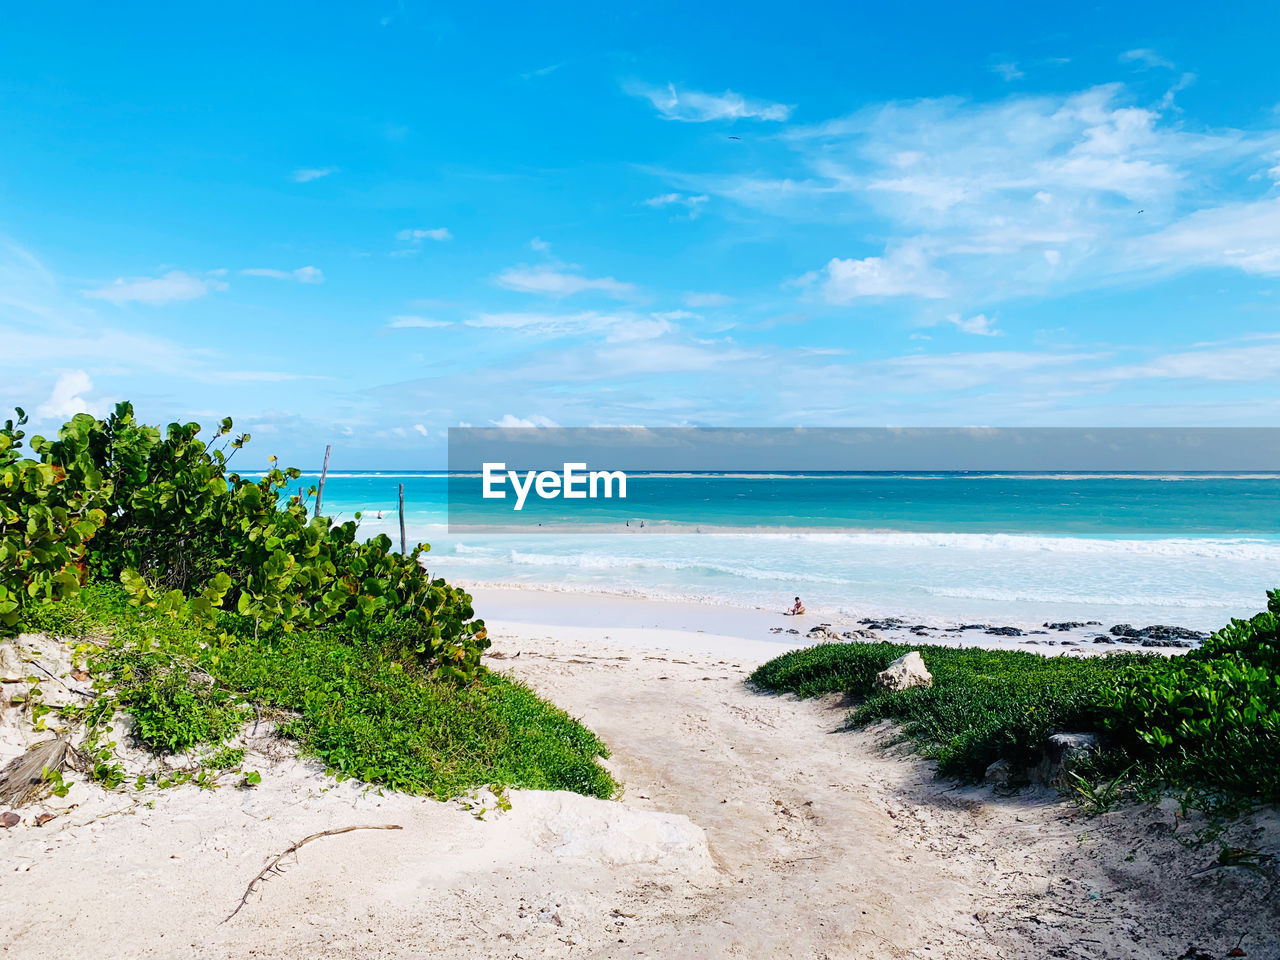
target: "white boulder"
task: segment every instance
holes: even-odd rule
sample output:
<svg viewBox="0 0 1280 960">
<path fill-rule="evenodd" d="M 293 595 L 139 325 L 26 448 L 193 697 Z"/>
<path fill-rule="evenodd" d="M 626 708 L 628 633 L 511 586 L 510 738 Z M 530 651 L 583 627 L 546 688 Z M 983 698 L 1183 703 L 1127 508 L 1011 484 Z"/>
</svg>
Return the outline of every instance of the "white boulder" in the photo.
<svg viewBox="0 0 1280 960">
<path fill-rule="evenodd" d="M 890 664 L 876 676 L 875 683 L 877 688 L 893 691 L 900 691 L 915 687 L 931 687 L 933 683 L 932 676 L 927 669 L 919 651 L 910 651 Z"/>
</svg>

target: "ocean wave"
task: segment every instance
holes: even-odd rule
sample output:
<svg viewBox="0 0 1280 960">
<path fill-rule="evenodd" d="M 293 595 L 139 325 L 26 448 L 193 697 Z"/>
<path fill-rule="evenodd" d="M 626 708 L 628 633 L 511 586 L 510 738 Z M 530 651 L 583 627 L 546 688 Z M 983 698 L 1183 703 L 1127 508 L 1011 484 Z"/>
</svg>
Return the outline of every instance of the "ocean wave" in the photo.
<svg viewBox="0 0 1280 960">
<path fill-rule="evenodd" d="M 826 546 L 850 550 L 873 548 L 922 551 L 960 551 L 986 553 L 1057 554 L 1236 560 L 1280 565 L 1280 540 L 1251 537 L 1219 538 L 1108 538 L 992 533 L 946 533 L 894 531 L 820 532 L 808 530 L 779 531 L 765 528 L 748 532 L 732 528 L 703 529 L 703 533 L 674 534 L 695 537 L 699 551 L 704 553 L 716 543 L 732 544 L 789 542 L 814 546 Z M 596 533 L 596 556 L 608 555 L 615 564 L 634 555 L 625 548 L 635 541 L 619 540 L 615 527 Z M 595 531 L 574 532 L 558 540 L 561 546 L 585 545 Z M 501 541 L 511 542 L 509 537 L 495 537 L 491 548 L 455 544 L 456 553 L 501 549 Z M 578 547 L 570 559 L 551 561 L 559 564 L 577 562 L 584 556 Z M 539 533 L 525 536 L 524 541 L 556 535 Z M 618 547 L 616 552 L 602 550 L 604 540 Z M 550 551 L 526 556 L 558 556 Z"/>
<path fill-rule="evenodd" d="M 517 566 L 556 567 L 592 571 L 628 571 L 659 570 L 671 572 L 688 572 L 712 574 L 773 582 L 802 580 L 808 582 L 842 586 L 852 585 L 854 581 L 822 574 L 761 568 L 731 561 L 719 562 L 710 559 L 688 560 L 669 558 L 577 553 L 573 554 L 525 553 L 512 549 L 509 554 L 510 563 Z"/>
<path fill-rule="evenodd" d="M 929 533 L 878 531 L 855 533 L 828 533 L 798 532 L 779 536 L 811 543 L 825 543 L 851 546 L 955 550 L 987 552 L 1050 553 L 1227 559 L 1280 563 L 1280 541 L 1257 538 L 1176 538 L 1118 539 L 1010 534 Z"/>
<path fill-rule="evenodd" d="M 1196 596 L 1183 595 L 1100 594 L 1078 593 L 1056 590 L 1014 589 L 926 586 L 922 589 L 931 596 L 953 599 L 982 601 L 1011 604 L 1016 603 L 1069 604 L 1101 608 L 1119 606 L 1195 609 L 1210 608 L 1231 609 L 1258 603 L 1256 597 Z"/>
</svg>

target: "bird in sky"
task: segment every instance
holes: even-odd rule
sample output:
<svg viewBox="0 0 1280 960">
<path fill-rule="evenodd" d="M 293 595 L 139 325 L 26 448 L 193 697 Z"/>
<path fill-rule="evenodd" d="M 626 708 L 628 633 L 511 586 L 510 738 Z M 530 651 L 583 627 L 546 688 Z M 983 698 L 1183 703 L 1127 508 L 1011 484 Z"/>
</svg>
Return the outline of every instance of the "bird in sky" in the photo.
<svg viewBox="0 0 1280 960">
<path fill-rule="evenodd" d="M 729 136 L 728 139 L 733 140 L 741 140 L 741 138 L 737 136 Z"/>
</svg>

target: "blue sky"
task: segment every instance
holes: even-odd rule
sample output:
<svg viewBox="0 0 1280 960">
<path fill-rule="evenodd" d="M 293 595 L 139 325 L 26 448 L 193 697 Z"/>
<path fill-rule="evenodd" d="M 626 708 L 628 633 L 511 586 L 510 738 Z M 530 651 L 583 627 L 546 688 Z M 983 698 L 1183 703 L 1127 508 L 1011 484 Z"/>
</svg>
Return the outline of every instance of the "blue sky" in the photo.
<svg viewBox="0 0 1280 960">
<path fill-rule="evenodd" d="M 517 423 L 683 425 L 1274 425 L 1280 412 L 1280 72 L 1272 50 L 1280 17 L 1276 4 L 1121 4 L 1049 9 L 1043 5 L 653 4 L 621 12 L 578 5 L 426 5 L 406 3 L 167 6 L 33 5 L 6 11 L 0 58 L 0 404 L 25 406 L 45 431 L 78 408 L 99 412 L 128 397 L 150 421 L 232 418 L 255 436 L 250 455 L 312 466 L 331 442 L 337 467 L 439 466 L 447 426 Z"/>
</svg>

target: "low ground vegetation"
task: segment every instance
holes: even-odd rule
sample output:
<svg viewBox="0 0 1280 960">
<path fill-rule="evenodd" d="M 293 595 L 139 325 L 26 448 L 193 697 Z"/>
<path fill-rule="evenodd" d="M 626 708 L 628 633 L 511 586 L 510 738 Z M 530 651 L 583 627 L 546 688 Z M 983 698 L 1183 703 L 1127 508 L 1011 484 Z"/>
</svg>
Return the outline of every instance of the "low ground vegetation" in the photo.
<svg viewBox="0 0 1280 960">
<path fill-rule="evenodd" d="M 1201 806 L 1280 803 L 1280 591 L 1268 593 L 1268 609 L 1248 620 L 1234 620 L 1194 651 L 1175 657 L 1122 653 L 1099 657 L 1044 656 L 1027 652 L 884 643 L 831 643 L 791 652 L 760 666 L 749 680 L 759 690 L 809 696 L 843 692 L 856 700 L 848 718 L 855 727 L 889 719 L 939 764 L 939 773 L 967 780 L 980 780 L 991 763 L 1006 759 L 1016 770 L 1033 767 L 1053 732 L 1097 732 L 1106 749 L 1081 772 L 1081 790 L 1096 797 L 1097 783 L 1108 783 L 1109 795 L 1117 795 L 1115 783 L 1140 796 L 1170 791 L 1188 793 Z M 909 650 L 918 650 L 933 676 L 933 685 L 889 693 L 875 688 L 875 674 Z"/>
</svg>

